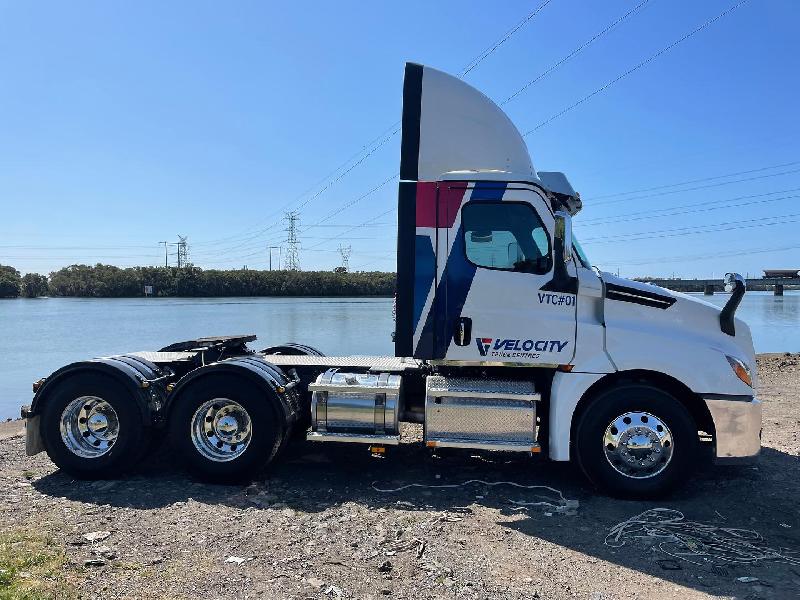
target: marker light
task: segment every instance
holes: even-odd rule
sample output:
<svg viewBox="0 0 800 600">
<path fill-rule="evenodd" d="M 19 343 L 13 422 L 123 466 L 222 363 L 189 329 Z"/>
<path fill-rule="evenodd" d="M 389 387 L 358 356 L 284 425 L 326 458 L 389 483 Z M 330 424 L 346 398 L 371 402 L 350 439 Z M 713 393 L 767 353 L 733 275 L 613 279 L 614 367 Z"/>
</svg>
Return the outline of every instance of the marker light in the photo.
<svg viewBox="0 0 800 600">
<path fill-rule="evenodd" d="M 750 387 L 752 387 L 752 379 L 750 370 L 746 364 L 738 359 L 725 355 L 735 374 L 739 379 Z"/>
</svg>

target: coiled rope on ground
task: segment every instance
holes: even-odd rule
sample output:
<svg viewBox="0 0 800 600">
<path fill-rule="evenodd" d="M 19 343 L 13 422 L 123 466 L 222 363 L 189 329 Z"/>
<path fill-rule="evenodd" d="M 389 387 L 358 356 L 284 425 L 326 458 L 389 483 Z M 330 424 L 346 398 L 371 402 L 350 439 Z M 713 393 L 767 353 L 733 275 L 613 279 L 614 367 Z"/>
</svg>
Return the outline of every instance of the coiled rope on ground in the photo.
<svg viewBox="0 0 800 600">
<path fill-rule="evenodd" d="M 717 562 L 731 564 L 752 564 L 762 561 L 782 562 L 792 565 L 800 565 L 800 555 L 785 548 L 770 548 L 760 533 L 753 530 L 723 527 L 686 520 L 683 513 L 677 510 L 664 508 L 655 508 L 643 512 L 612 527 L 605 539 L 604 545 L 617 548 L 638 539 L 653 539 L 658 541 L 657 548 L 663 553 L 673 558 L 701 566 Z"/>
<path fill-rule="evenodd" d="M 522 508 L 537 506 L 551 507 L 555 512 L 564 513 L 578 509 L 578 501 L 565 498 L 561 491 L 548 486 L 538 485 L 525 485 L 510 481 L 502 481 L 490 482 L 478 479 L 471 479 L 461 483 L 447 484 L 428 484 L 412 483 L 393 488 L 379 488 L 374 481 L 371 487 L 376 491 L 382 493 L 395 493 L 414 488 L 437 489 L 451 489 L 464 487 L 473 484 L 477 484 L 492 487 L 504 485 L 527 490 L 545 490 L 557 496 L 557 498 L 534 502 L 509 500 L 510 503 Z"/>
</svg>

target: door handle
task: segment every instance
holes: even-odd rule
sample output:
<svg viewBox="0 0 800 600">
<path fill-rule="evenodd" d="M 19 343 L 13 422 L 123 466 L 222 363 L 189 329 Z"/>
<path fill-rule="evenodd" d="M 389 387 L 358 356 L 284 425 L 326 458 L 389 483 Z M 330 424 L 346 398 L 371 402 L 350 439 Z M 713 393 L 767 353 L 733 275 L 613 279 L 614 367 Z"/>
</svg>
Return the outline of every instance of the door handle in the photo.
<svg viewBox="0 0 800 600">
<path fill-rule="evenodd" d="M 471 319 L 467 317 L 460 317 L 455 324 L 453 335 L 453 340 L 456 345 L 461 346 L 466 346 L 470 344 L 472 323 Z"/>
</svg>

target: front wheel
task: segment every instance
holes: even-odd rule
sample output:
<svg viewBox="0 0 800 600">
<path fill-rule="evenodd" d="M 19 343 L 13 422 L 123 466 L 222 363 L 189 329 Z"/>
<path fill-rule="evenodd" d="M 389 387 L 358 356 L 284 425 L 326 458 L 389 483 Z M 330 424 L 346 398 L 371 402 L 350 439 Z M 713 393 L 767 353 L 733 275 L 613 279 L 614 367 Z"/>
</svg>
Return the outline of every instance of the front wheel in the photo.
<svg viewBox="0 0 800 600">
<path fill-rule="evenodd" d="M 222 376 L 215 379 L 213 375 L 209 381 L 199 380 L 181 394 L 169 418 L 169 436 L 171 444 L 180 456 L 188 470 L 201 479 L 217 483 L 237 483 L 248 480 L 273 459 L 281 445 L 285 432 L 277 418 L 278 412 L 263 391 L 248 381 L 235 377 Z"/>
<path fill-rule="evenodd" d="M 654 497 L 664 494 L 688 478 L 698 450 L 698 438 L 697 427 L 687 409 L 672 395 L 651 385 L 630 383 L 620 385 L 602 392 L 592 400 L 580 417 L 576 428 L 575 455 L 583 471 L 592 482 L 612 495 L 622 497 Z"/>
</svg>

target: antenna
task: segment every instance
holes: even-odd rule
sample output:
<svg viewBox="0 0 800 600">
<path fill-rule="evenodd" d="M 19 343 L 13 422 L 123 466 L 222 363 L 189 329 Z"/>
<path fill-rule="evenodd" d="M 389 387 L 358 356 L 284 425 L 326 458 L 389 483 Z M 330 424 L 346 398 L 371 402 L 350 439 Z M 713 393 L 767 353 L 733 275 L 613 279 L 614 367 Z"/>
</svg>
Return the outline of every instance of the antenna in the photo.
<svg viewBox="0 0 800 600">
<path fill-rule="evenodd" d="M 300 243 L 297 236 L 300 219 L 299 211 L 296 210 L 285 213 L 284 219 L 287 223 L 287 255 L 284 264 L 285 269 L 298 271 L 300 270 L 299 257 L 299 249 Z"/>
<path fill-rule="evenodd" d="M 340 244 L 338 250 L 342 260 L 342 267 L 346 273 L 349 271 L 349 260 L 352 250 L 351 245 L 344 246 Z"/>
</svg>

